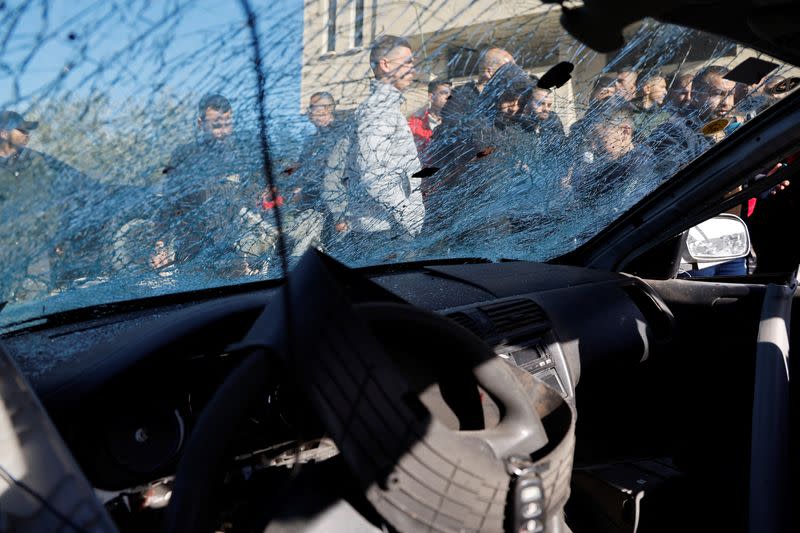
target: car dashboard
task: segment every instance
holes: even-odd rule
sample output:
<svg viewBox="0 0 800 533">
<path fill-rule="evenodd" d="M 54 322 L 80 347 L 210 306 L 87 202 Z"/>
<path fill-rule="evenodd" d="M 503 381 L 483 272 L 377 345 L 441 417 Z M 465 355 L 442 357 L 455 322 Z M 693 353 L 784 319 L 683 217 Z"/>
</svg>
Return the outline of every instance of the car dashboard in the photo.
<svg viewBox="0 0 800 533">
<path fill-rule="evenodd" d="M 131 520 L 131 514 L 164 508 L 169 500 L 170 485 L 183 448 L 204 405 L 240 359 L 235 348 L 276 291 L 275 285 L 202 298 L 198 301 L 182 296 L 153 303 L 146 301 L 61 316 L 56 320 L 5 335 L 3 342 L 33 386 L 86 475 L 119 524 Z M 673 319 L 666 305 L 647 283 L 635 277 L 573 267 L 523 262 L 406 265 L 396 269 L 366 269 L 362 272 L 379 288 L 404 302 L 444 315 L 481 338 L 501 357 L 556 390 L 566 400 L 573 401 L 581 375 L 601 368 L 638 365 L 672 335 Z M 257 404 L 251 406 L 245 424 L 237 430 L 228 482 L 245 483 L 304 462 L 324 460 L 337 454 L 335 445 L 318 429 L 297 418 L 298 391 L 276 376 Z M 163 336 L 182 339 L 164 347 Z"/>
</svg>

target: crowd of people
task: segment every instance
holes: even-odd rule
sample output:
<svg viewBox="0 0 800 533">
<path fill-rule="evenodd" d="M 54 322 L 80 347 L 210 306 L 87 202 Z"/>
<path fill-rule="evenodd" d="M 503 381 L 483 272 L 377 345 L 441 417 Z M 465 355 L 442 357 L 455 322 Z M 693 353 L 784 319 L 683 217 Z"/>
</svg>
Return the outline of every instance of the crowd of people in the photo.
<svg viewBox="0 0 800 533">
<path fill-rule="evenodd" d="M 665 178 L 783 95 L 779 76 L 748 86 L 727 79 L 728 68 L 712 65 L 691 74 L 677 72 L 667 76 L 630 70 L 601 75 L 595 80 L 582 117 L 567 130 L 554 107 L 555 90 L 523 70 L 508 51 L 493 47 L 483 54 L 475 81 L 456 86 L 445 79 L 428 83 L 428 106 L 407 118 L 402 111 L 405 93 L 417 77 L 413 47 L 403 37 L 383 35 L 374 42 L 368 58 L 373 77 L 371 94 L 351 113 L 339 113 L 329 91 L 312 94 L 306 113 L 316 132 L 307 138 L 296 161 L 276 171 L 277 188 L 270 190 L 264 176 L 263 154 L 255 136 L 237 130 L 232 105 L 222 94 L 206 95 L 197 106 L 197 139 L 176 149 L 165 167 L 156 192 L 116 209 L 113 216 L 79 225 L 51 200 L 70 196 L 58 188 L 88 180 L 73 168 L 26 146 L 38 125 L 9 110 L 0 114 L 0 220 L 4 226 L 2 299 L 23 299 L 31 293 L 50 292 L 72 280 L 99 275 L 102 254 L 110 254 L 109 265 L 161 272 L 192 264 L 225 277 L 267 272 L 275 256 L 278 237 L 271 211 L 279 206 L 284 214 L 289 256 L 298 256 L 311 245 L 367 262 L 382 262 L 405 249 L 407 255 L 440 252 L 453 244 L 486 242 L 541 222 L 543 216 L 563 216 L 570 204 L 616 202 L 615 198 L 633 198 L 645 179 L 652 185 Z M 95 194 L 81 197 L 79 208 L 100 213 L 104 189 L 95 187 Z M 36 235 L 34 250 L 13 241 L 21 234 Z M 101 248 L 99 233 L 109 235 Z"/>
</svg>

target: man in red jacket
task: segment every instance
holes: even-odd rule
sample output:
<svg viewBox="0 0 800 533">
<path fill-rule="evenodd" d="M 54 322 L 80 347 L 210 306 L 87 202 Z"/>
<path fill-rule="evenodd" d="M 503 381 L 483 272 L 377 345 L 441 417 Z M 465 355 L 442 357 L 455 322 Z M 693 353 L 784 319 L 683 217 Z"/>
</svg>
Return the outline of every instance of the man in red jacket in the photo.
<svg viewBox="0 0 800 533">
<path fill-rule="evenodd" d="M 428 85 L 429 104 L 427 108 L 413 115 L 409 119 L 409 125 L 413 135 L 421 161 L 425 164 L 425 153 L 429 144 L 435 128 L 441 124 L 441 111 L 450 96 L 452 85 L 449 81 L 432 81 Z"/>
</svg>

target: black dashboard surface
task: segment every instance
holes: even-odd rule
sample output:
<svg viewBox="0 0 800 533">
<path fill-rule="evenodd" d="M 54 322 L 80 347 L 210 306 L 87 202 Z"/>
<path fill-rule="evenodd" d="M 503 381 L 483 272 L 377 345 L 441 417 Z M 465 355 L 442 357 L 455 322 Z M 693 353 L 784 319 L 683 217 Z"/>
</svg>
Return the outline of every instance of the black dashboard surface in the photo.
<svg viewBox="0 0 800 533">
<path fill-rule="evenodd" d="M 230 293 L 176 295 L 174 300 L 154 299 L 64 313 L 27 329 L 6 334 L 2 341 L 31 383 L 94 486 L 114 491 L 170 474 L 184 439 L 207 401 L 241 359 L 229 348 L 241 340 L 277 292 L 276 283 L 266 286 L 238 287 Z M 482 337 L 497 354 L 572 400 L 581 374 L 596 367 L 621 364 L 634 365 L 647 358 L 654 336 L 649 324 L 660 312 L 647 296 L 649 287 L 638 278 L 572 267 L 520 262 L 404 267 L 393 270 L 364 269 L 363 274 L 374 283 L 363 293 L 351 287 L 358 300 L 378 295 L 402 300 L 421 308 L 441 313 Z M 284 421 L 276 422 L 274 409 L 255 406 L 252 419 L 261 427 L 283 427 Z M 268 446 L 259 429 L 248 427 L 242 446 Z M 144 447 L 131 441 L 141 430 L 136 428 L 151 428 L 153 436 Z M 264 391 L 267 404 L 273 393 Z"/>
<path fill-rule="evenodd" d="M 647 338 L 643 335 L 645 318 L 629 295 L 629 287 L 641 282 L 627 276 L 573 267 L 524 262 L 439 265 L 409 270 L 368 272 L 370 279 L 399 298 L 422 308 L 439 312 L 511 297 L 528 297 L 543 308 L 559 341 L 564 345 L 571 372 L 577 377 L 581 364 L 610 357 L 639 360 L 646 355 Z M 209 308 L 224 313 L 232 307 L 239 309 L 239 322 L 245 321 L 274 294 L 275 288 L 262 288 L 248 293 L 207 299 L 203 301 L 176 303 L 151 307 L 147 301 L 140 302 L 134 309 L 109 313 L 97 312 L 87 319 L 85 312 L 80 313 L 81 320 L 70 320 L 69 314 L 60 317 L 56 325 L 43 324 L 31 329 L 7 334 L 3 341 L 22 369 L 46 402 L 51 393 L 65 384 L 95 372 L 102 377 L 124 369 L 126 362 L 112 360 L 120 342 L 140 342 L 143 333 L 150 328 L 184 320 L 192 314 L 204 314 Z M 105 364 L 118 368 L 113 371 L 99 372 Z M 234 334 L 235 323 L 223 326 Z"/>
<path fill-rule="evenodd" d="M 465 265 L 443 265 L 427 267 L 427 271 L 443 275 L 475 287 L 479 287 L 497 297 L 504 297 L 528 293 L 567 288 L 594 283 L 599 283 L 624 279 L 624 276 L 596 270 L 568 266 L 523 262 L 500 263 Z"/>
</svg>

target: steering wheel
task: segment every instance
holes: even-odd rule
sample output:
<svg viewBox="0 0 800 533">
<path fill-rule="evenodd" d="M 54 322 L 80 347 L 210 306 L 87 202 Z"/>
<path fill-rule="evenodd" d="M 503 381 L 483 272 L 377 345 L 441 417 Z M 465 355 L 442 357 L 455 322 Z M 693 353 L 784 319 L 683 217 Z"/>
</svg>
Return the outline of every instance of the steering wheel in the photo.
<svg viewBox="0 0 800 533">
<path fill-rule="evenodd" d="M 548 438 L 533 402 L 513 373 L 509 364 L 497 356 L 483 341 L 467 330 L 439 315 L 406 305 L 390 303 L 373 303 L 356 306 L 356 312 L 366 323 L 380 346 L 374 346 L 360 358 L 364 374 L 375 386 L 365 386 L 364 399 L 345 408 L 364 425 L 364 430 L 341 428 L 337 439 L 336 424 L 327 424 L 336 442 L 346 442 L 351 435 L 359 435 L 358 446 L 342 447 L 341 452 L 353 472 L 367 488 L 367 497 L 384 519 L 402 532 L 429 529 L 503 530 L 510 483 L 505 460 L 517 457 L 527 457 L 547 444 Z M 483 425 L 482 420 L 475 424 L 470 393 L 480 402 L 477 385 L 499 406 L 502 416 L 497 426 L 478 429 L 465 429 Z M 459 419 L 461 428 L 446 427 L 436 415 L 437 405 L 420 399 L 420 394 L 434 383 L 440 388 L 442 397 Z M 324 397 L 327 421 L 336 420 L 329 414 L 338 410 L 337 419 L 342 415 L 342 398 Z M 346 356 L 339 359 L 342 365 L 352 369 L 357 356 Z"/>
<path fill-rule="evenodd" d="M 338 447 L 342 457 L 378 513 L 399 531 L 438 527 L 503 530 L 510 482 L 506 464 L 510 458 L 527 457 L 547 444 L 547 435 L 531 398 L 514 376 L 508 364 L 472 333 L 439 315 L 397 303 L 350 304 L 344 287 L 357 285 L 354 274 L 316 252 L 307 253 L 289 277 L 285 286 L 254 324 L 239 348 L 252 351 L 229 376 L 203 411 L 179 465 L 167 519 L 168 530 L 198 530 L 205 526 L 212 489 L 221 469 L 238 414 L 262 392 L 268 375 L 279 367 L 288 371 L 304 392 L 310 406 Z M 452 400 L 463 431 L 442 425 L 420 399 L 421 391 L 439 383 L 444 401 Z M 483 429 L 474 412 L 478 384 L 500 407 L 503 416 L 496 426 Z M 571 462 L 571 450 L 556 462 Z M 547 503 L 559 506 L 560 495 Z"/>
</svg>

